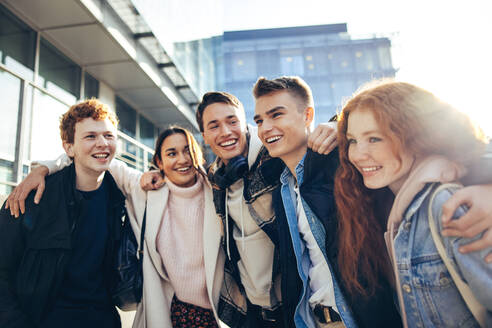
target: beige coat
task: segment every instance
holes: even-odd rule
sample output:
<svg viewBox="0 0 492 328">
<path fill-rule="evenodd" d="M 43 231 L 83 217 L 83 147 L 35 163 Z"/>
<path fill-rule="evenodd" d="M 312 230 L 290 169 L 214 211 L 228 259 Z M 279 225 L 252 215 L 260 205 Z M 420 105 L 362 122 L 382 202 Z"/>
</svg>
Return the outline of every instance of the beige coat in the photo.
<svg viewBox="0 0 492 328">
<path fill-rule="evenodd" d="M 140 189 L 139 183 L 141 172 L 129 168 L 121 162 L 113 161 L 110 171 L 116 182 L 127 198 L 126 205 L 131 224 L 139 242 L 140 240 L 140 229 L 144 212 L 145 201 L 147 200 L 147 214 L 144 247 L 143 269 L 144 283 L 142 302 L 138 305 L 133 328 L 158 328 L 172 327 L 170 316 L 170 307 L 174 292 L 164 268 L 156 244 L 156 239 L 170 191 L 167 186 L 157 190 L 146 193 Z M 225 256 L 221 244 L 222 230 L 221 223 L 216 214 L 213 201 L 212 191 L 207 179 L 204 178 L 204 215 L 203 246 L 207 291 L 214 315 L 218 323 L 217 307 L 223 279 L 223 272 Z"/>
</svg>

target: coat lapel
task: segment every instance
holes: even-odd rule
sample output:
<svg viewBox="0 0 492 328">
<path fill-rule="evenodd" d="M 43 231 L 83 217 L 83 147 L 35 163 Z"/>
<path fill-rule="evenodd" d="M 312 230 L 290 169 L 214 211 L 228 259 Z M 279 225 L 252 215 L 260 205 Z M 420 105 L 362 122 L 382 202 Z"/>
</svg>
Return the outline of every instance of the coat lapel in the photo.
<svg viewBox="0 0 492 328">
<path fill-rule="evenodd" d="M 168 280 L 168 278 L 163 268 L 162 261 L 157 249 L 156 240 L 163 217 L 164 211 L 167 204 L 169 194 L 169 190 L 167 186 L 165 186 L 158 190 L 148 192 L 147 207 L 147 216 L 145 238 L 146 243 L 148 247 L 149 255 L 157 271 L 163 279 Z"/>
<path fill-rule="evenodd" d="M 214 308 L 218 303 L 223 278 L 224 256 L 221 245 L 222 227 L 221 221 L 216 213 L 213 201 L 213 196 L 211 188 L 207 180 L 204 184 L 204 215 L 203 236 L 204 260 L 207 290 L 209 297 L 214 303 Z"/>
</svg>

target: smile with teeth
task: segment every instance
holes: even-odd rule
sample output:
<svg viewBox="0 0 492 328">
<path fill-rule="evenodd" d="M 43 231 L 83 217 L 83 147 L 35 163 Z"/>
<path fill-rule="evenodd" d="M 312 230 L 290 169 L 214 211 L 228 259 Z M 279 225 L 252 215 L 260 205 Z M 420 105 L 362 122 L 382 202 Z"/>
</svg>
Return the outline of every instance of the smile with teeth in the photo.
<svg viewBox="0 0 492 328">
<path fill-rule="evenodd" d="M 219 144 L 220 146 L 225 147 L 230 146 L 236 144 L 237 140 L 233 139 L 229 140 L 228 140 Z"/>
<path fill-rule="evenodd" d="M 189 167 L 186 167 L 175 169 L 179 172 L 188 172 L 191 168 L 191 166 L 187 166 Z"/>
<path fill-rule="evenodd" d="M 281 136 L 275 136 L 267 138 L 266 137 L 266 142 L 268 143 L 272 143 L 276 141 L 281 139 Z"/>
<path fill-rule="evenodd" d="M 92 155 L 93 157 L 98 158 L 106 158 L 110 155 L 106 153 L 103 154 L 96 154 Z"/>
<path fill-rule="evenodd" d="M 364 172 L 371 172 L 376 171 L 382 168 L 382 166 L 373 166 L 371 167 L 365 167 L 360 169 Z"/>
</svg>

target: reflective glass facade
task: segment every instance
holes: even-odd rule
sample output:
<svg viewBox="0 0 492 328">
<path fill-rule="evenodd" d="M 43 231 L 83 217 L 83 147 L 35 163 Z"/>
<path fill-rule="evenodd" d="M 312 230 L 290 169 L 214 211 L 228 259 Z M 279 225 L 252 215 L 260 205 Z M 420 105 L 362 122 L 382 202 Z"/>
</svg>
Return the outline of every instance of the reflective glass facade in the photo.
<svg viewBox="0 0 492 328">
<path fill-rule="evenodd" d="M 337 112 L 345 98 L 350 96 L 360 85 L 374 78 L 387 77 L 394 77 L 395 73 L 392 63 L 390 52 L 391 45 L 389 38 L 359 39 L 351 39 L 347 32 L 346 24 L 328 25 L 227 32 L 217 42 L 217 76 L 218 89 L 230 92 L 237 96 L 245 106 L 247 120 L 252 124 L 254 113 L 254 101 L 251 90 L 258 77 L 262 76 L 273 78 L 284 75 L 299 75 L 312 87 L 316 110 L 316 119 L 317 123 L 326 121 Z"/>
<path fill-rule="evenodd" d="M 70 106 L 83 99 L 100 96 L 100 82 L 82 69 L 84 68 L 70 58 L 36 31 L 0 4 L 0 115 L 2 119 L 0 133 L 0 200 L 27 174 L 31 160 L 54 159 L 63 152 L 59 131 L 59 118 Z M 157 128 L 153 123 L 139 114 L 137 110 L 115 95 L 116 111 L 120 119 L 119 144 L 120 152 L 117 156 L 131 166 L 141 170 L 146 168 L 153 153 L 153 145 Z"/>
<path fill-rule="evenodd" d="M 168 0 L 164 1 L 142 0 L 130 0 L 145 21 L 172 61 L 175 67 L 184 78 L 186 82 L 198 98 L 205 92 L 215 89 L 215 66 L 212 37 L 223 33 L 220 17 L 222 8 L 222 0 Z M 180 80 L 172 74 L 174 67 L 164 69 L 171 79 Z"/>
</svg>

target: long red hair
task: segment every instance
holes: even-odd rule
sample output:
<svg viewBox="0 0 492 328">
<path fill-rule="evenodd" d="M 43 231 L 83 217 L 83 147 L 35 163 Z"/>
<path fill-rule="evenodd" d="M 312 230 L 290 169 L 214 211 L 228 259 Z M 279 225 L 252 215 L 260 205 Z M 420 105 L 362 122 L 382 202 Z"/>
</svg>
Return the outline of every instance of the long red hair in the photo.
<svg viewBox="0 0 492 328">
<path fill-rule="evenodd" d="M 338 246 L 339 250 L 338 261 L 342 278 L 349 293 L 356 295 L 371 295 L 381 284 L 381 277 L 385 277 L 388 281 L 392 281 L 393 276 L 390 268 L 383 236 L 386 226 L 387 215 L 393 200 L 391 193 L 387 188 L 372 190 L 365 187 L 361 175 L 349 161 L 348 154 L 347 128 L 349 114 L 357 109 L 371 110 L 383 133 L 391 140 L 393 152 L 397 156 L 403 148 L 418 157 L 434 154 L 442 155 L 452 160 L 465 164 L 477 159 L 484 151 L 487 139 L 481 130 L 471 122 L 468 116 L 440 100 L 428 91 L 407 83 L 390 81 L 386 80 L 373 82 L 365 86 L 350 99 L 343 108 L 338 121 L 338 136 L 340 163 L 335 180 L 335 195 L 339 218 Z"/>
</svg>

